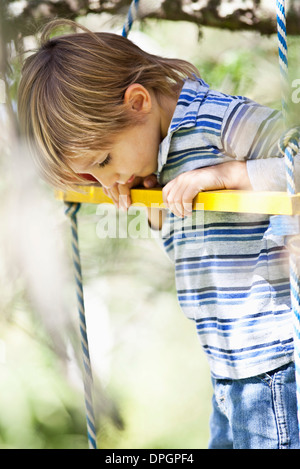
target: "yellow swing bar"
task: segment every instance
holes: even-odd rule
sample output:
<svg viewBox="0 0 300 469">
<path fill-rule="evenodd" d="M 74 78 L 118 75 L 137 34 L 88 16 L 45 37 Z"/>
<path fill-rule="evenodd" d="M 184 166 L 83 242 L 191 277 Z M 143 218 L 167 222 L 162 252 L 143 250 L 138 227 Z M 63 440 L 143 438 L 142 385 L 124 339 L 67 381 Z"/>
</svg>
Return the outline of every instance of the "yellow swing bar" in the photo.
<svg viewBox="0 0 300 469">
<path fill-rule="evenodd" d="M 228 190 L 220 190 L 218 191 L 209 191 L 199 193 L 194 200 L 194 209 L 225 212 L 254 213 L 276 215 L 295 215 L 300 214 L 300 193 L 291 196 L 284 192 L 263 192 Z M 77 191 L 56 191 L 55 195 L 56 199 L 69 202 L 99 204 L 104 203 L 113 203 L 111 199 L 103 193 L 102 187 L 94 184 L 89 186 L 79 186 Z M 160 188 L 149 189 L 141 188 L 135 188 L 131 190 L 131 199 L 133 205 L 140 205 L 149 207 L 153 204 L 156 206 L 164 207 L 163 203 L 162 192 Z"/>
</svg>

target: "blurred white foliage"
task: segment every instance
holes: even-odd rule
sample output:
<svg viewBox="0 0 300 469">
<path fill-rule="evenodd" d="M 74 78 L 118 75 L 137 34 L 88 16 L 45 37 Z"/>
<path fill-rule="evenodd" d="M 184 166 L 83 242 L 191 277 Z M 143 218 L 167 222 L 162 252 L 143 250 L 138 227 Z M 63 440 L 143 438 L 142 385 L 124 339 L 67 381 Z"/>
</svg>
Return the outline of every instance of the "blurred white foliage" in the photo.
<svg viewBox="0 0 300 469">
<path fill-rule="evenodd" d="M 70 280 L 70 274 L 63 239 L 63 223 L 58 218 L 57 204 L 50 198 L 41 184 L 25 147 L 15 140 L 8 154 L 6 151 L 6 160 L 4 164 L 7 181 L 5 192 L 2 197 L 1 217 L 2 223 L 0 246 L 4 267 L 5 282 L 13 286 L 19 282 L 23 284 L 32 307 L 33 312 L 37 313 L 43 325 L 51 337 L 57 351 L 62 357 L 66 356 L 65 341 L 66 331 L 72 329 L 71 309 L 67 302 L 66 288 Z M 12 295 L 14 288 L 10 288 Z"/>
</svg>

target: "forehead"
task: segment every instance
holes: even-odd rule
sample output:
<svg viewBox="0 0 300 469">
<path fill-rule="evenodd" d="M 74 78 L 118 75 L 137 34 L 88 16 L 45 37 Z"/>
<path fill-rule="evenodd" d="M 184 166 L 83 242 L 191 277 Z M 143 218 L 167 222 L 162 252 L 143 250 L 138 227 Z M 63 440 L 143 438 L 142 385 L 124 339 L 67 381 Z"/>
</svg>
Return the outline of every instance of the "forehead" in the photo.
<svg viewBox="0 0 300 469">
<path fill-rule="evenodd" d="M 115 140 L 110 137 L 109 142 L 99 142 L 99 148 L 101 145 L 101 149 L 97 149 L 97 145 L 92 145 L 96 148 L 87 148 L 81 149 L 80 146 L 72 151 L 64 152 L 64 157 L 65 161 L 70 168 L 75 172 L 80 171 L 85 171 L 94 164 L 99 163 L 105 159 L 112 148 L 115 144 Z"/>
<path fill-rule="evenodd" d="M 79 172 L 83 172 L 87 170 L 97 162 L 101 161 L 101 154 L 97 152 L 97 155 L 89 156 L 69 157 L 67 156 L 66 158 L 68 166 L 75 172 L 77 173 Z"/>
<path fill-rule="evenodd" d="M 87 169 L 92 165 L 93 165 L 96 160 L 96 156 L 90 157 L 85 156 L 87 157 L 81 156 L 83 157 L 74 158 L 70 160 L 69 159 L 69 164 L 73 166 L 75 166 L 79 168 L 83 171 Z"/>
</svg>

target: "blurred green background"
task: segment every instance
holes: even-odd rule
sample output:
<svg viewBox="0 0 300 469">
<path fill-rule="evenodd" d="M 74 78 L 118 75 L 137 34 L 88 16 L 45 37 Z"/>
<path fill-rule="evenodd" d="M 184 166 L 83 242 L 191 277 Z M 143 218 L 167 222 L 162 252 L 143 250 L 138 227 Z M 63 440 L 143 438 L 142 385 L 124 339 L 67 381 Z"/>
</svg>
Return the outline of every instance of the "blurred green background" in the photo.
<svg viewBox="0 0 300 469">
<path fill-rule="evenodd" d="M 192 323 L 183 316 L 176 301 L 173 267 L 154 238 L 105 238 L 100 226 L 101 214 L 98 206 L 86 205 L 81 208 L 78 218 L 88 327 L 95 384 L 95 404 L 97 416 L 99 448 L 131 448 L 172 449 L 206 448 L 208 443 L 211 390 L 209 370 Z M 3 133 L 0 160 L 1 177 L 0 186 L 2 228 L 0 236 L 0 281 L 1 285 L 0 312 L 0 448 L 67 449 L 87 448 L 84 401 L 80 373 L 81 364 L 74 285 L 72 273 L 69 222 L 65 216 L 62 204 L 54 199 L 53 192 L 30 174 L 24 182 L 23 164 L 29 164 L 19 147 L 15 150 L 19 157 L 16 164 L 8 164 L 5 137 Z M 199 67 L 202 77 L 213 88 L 229 93 L 244 95 L 273 107 L 280 108 L 280 85 L 276 36 L 263 37 L 256 33 L 232 33 L 211 28 L 200 28 L 183 22 L 175 23 L 151 20 L 135 24 L 130 37 L 142 46 L 156 53 L 188 59 Z M 289 38 L 291 79 L 299 77 L 298 61 L 299 37 Z M 110 23 L 91 16 L 80 21 L 93 29 L 107 29 Z M 13 94 L 18 78 L 18 66 L 10 86 Z M 23 190 L 16 190 L 16 182 L 21 180 Z M 121 223 L 127 215 L 120 212 Z M 130 211 L 128 218 L 136 216 Z M 111 208 L 111 217 L 116 215 Z"/>
</svg>

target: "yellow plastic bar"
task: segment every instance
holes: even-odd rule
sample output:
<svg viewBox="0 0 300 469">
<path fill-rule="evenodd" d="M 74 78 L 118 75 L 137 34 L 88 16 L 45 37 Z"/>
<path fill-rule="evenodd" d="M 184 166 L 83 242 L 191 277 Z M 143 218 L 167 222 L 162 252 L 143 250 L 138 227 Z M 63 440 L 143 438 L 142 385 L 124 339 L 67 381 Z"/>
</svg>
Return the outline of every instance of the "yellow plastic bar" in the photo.
<svg viewBox="0 0 300 469">
<path fill-rule="evenodd" d="M 300 214 L 300 193 L 290 197 L 286 192 L 261 192 L 228 190 L 214 191 L 202 192 L 198 194 L 194 201 L 194 208 L 203 210 L 227 212 L 254 213 L 276 215 L 293 215 Z M 104 203 L 112 203 L 112 200 L 104 194 L 102 188 L 96 185 L 90 186 L 79 186 L 77 191 L 56 191 L 56 198 L 63 201 L 70 202 L 99 204 Z M 162 189 L 158 188 L 153 189 L 135 188 L 131 190 L 132 204 L 136 205 L 151 206 L 151 205 L 163 207 Z"/>
</svg>

